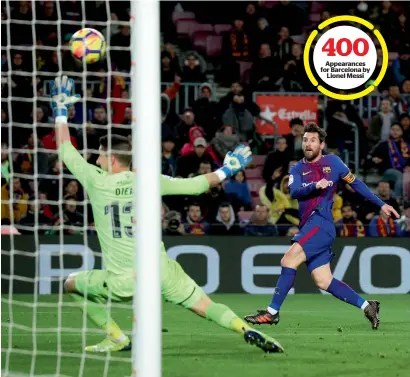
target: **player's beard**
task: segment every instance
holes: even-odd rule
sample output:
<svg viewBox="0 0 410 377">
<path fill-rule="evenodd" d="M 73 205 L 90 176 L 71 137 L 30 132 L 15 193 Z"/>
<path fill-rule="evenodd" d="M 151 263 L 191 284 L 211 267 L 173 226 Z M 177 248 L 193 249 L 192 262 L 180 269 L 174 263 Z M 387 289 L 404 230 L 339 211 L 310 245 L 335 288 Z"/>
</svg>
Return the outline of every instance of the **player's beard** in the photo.
<svg viewBox="0 0 410 377">
<path fill-rule="evenodd" d="M 307 161 L 311 161 L 315 159 L 319 156 L 321 150 L 319 148 L 316 150 L 312 149 L 306 150 L 305 148 L 304 153 L 304 155 Z"/>
</svg>

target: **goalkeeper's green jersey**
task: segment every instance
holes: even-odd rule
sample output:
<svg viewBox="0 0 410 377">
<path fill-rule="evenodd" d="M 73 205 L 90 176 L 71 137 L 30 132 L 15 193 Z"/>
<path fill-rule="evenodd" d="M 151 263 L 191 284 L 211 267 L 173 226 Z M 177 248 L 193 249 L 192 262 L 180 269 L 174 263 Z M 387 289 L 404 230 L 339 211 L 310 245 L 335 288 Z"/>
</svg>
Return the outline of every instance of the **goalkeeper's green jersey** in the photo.
<svg viewBox="0 0 410 377">
<path fill-rule="evenodd" d="M 133 207 L 134 197 L 133 188 L 135 173 L 127 171 L 111 174 L 87 162 L 73 146 L 70 142 L 64 142 L 59 149 L 59 153 L 66 166 L 85 188 L 91 201 L 95 225 L 103 256 L 104 265 L 109 274 L 108 286 L 115 294 L 125 297 L 133 295 L 134 291 L 134 265 L 135 243 L 132 232 L 134 211 Z M 176 179 L 161 175 L 161 195 L 177 195 L 181 194 L 198 195 L 209 190 L 209 183 L 203 175 L 190 179 Z M 163 243 L 160 251 L 165 252 Z M 152 252 L 150 249 L 143 252 Z"/>
</svg>

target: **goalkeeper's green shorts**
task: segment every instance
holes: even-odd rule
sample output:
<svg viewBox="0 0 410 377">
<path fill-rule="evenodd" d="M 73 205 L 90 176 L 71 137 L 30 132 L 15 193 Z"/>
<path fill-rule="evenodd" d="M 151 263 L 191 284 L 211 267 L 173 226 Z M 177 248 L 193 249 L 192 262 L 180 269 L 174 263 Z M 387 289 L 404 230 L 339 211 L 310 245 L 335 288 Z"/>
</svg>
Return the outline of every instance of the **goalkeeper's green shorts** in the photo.
<svg viewBox="0 0 410 377">
<path fill-rule="evenodd" d="M 195 281 L 187 275 L 178 262 L 169 259 L 165 253 L 161 253 L 161 288 L 163 297 L 166 301 L 189 308 L 199 301 L 205 294 Z M 109 272 L 105 270 L 92 270 L 79 272 L 75 274 L 75 287 L 78 292 L 89 297 L 98 297 L 106 300 L 110 297 L 112 302 L 128 302 L 132 300 L 132 296 L 127 297 L 123 297 L 110 290 L 107 283 Z M 110 281 L 113 278 L 111 274 Z"/>
</svg>

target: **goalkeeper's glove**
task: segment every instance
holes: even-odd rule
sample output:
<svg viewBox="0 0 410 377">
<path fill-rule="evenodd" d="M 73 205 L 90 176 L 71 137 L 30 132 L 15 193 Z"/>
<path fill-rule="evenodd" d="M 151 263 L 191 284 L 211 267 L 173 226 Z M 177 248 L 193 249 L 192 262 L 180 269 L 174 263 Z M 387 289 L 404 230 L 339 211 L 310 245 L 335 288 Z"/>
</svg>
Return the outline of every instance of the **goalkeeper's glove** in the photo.
<svg viewBox="0 0 410 377">
<path fill-rule="evenodd" d="M 68 108 L 78 101 L 82 97 L 79 95 L 74 93 L 75 85 L 74 80 L 69 78 L 65 75 L 60 79 L 58 76 L 54 81 L 50 82 L 50 95 L 52 99 L 53 114 L 55 118 L 60 116 L 67 117 Z"/>
<path fill-rule="evenodd" d="M 249 164 L 252 160 L 252 153 L 249 147 L 244 145 L 238 145 L 233 152 L 228 152 L 224 160 L 223 165 L 220 169 L 226 176 L 226 178 L 230 178 L 236 174 L 240 171 L 245 169 Z"/>
</svg>

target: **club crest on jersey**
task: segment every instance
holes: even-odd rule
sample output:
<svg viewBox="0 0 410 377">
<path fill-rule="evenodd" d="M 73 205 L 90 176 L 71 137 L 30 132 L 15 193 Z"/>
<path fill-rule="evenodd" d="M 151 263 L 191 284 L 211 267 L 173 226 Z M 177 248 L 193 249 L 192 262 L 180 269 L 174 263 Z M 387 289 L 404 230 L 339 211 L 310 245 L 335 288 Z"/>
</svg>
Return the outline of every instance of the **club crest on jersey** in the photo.
<svg viewBox="0 0 410 377">
<path fill-rule="evenodd" d="M 323 169 L 323 173 L 329 174 L 331 171 L 331 167 L 329 166 L 324 166 Z"/>
</svg>

